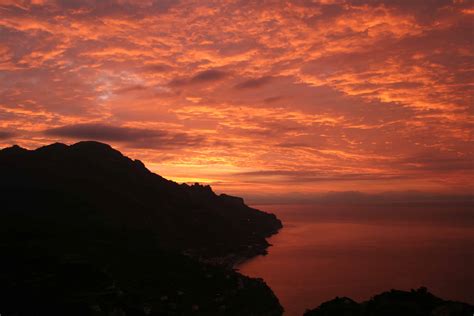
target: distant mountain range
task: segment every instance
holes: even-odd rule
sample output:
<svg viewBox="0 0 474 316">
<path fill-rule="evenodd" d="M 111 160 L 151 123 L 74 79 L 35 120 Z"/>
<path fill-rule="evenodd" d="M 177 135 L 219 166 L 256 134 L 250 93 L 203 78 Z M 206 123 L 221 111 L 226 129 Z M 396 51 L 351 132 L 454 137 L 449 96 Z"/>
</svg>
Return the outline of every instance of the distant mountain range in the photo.
<svg viewBox="0 0 474 316">
<path fill-rule="evenodd" d="M 32 150 L 15 146 L 0 150 L 0 250 L 4 256 L 0 263 L 0 314 L 5 315 L 244 315 L 281 315 L 282 309 L 277 299 L 262 280 L 246 278 L 229 268 L 242 259 L 265 253 L 269 245 L 265 238 L 277 232 L 283 226 L 276 216 L 246 206 L 241 198 L 215 194 L 209 186 L 177 184 L 149 171 L 142 162 L 128 158 L 106 144 L 95 142 L 80 142 L 70 146 L 58 143 Z"/>
</svg>

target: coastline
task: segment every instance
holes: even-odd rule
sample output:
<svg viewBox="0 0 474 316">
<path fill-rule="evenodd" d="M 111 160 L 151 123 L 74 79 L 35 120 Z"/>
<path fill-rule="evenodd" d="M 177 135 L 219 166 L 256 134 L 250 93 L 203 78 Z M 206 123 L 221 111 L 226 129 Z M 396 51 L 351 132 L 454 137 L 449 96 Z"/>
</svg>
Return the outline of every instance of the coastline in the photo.
<svg viewBox="0 0 474 316">
<path fill-rule="evenodd" d="M 239 266 L 246 262 L 259 256 L 266 256 L 268 253 L 268 248 L 274 246 L 267 242 L 266 238 L 268 238 L 279 233 L 279 231 L 284 227 L 281 227 L 274 232 L 265 237 L 265 243 L 247 245 L 247 249 L 235 252 L 230 253 L 226 256 L 205 258 L 195 253 L 195 251 L 189 250 L 182 253 L 185 255 L 191 257 L 203 263 L 212 265 L 216 266 L 220 266 L 225 268 L 231 270 L 239 271 L 238 265 Z"/>
</svg>

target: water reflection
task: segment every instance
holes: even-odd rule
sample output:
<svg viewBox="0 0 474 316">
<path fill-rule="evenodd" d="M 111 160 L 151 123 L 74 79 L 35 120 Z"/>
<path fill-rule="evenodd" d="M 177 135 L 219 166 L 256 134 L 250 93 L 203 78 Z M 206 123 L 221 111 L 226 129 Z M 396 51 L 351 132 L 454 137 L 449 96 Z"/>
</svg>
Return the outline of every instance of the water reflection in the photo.
<svg viewBox="0 0 474 316">
<path fill-rule="evenodd" d="M 394 205 L 383 207 L 379 205 L 327 205 L 323 206 L 303 205 L 259 205 L 255 207 L 276 213 L 283 220 L 285 228 L 269 240 L 274 246 L 270 248 L 267 256 L 254 258 L 238 267 L 242 273 L 251 276 L 262 277 L 274 291 L 287 311 L 286 316 L 300 316 L 306 308 L 312 308 L 324 301 L 339 296 L 348 296 L 357 300 L 364 300 L 375 294 L 392 288 L 407 289 L 427 286 L 431 292 L 446 299 L 455 299 L 473 303 L 474 299 L 474 228 L 474 213 L 469 207 L 438 205 Z"/>
</svg>

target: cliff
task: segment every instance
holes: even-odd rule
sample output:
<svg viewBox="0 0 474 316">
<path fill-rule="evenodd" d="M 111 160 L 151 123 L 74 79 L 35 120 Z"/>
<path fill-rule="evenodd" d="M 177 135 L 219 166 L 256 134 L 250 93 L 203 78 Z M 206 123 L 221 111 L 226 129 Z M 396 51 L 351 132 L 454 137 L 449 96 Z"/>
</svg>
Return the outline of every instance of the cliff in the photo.
<svg viewBox="0 0 474 316">
<path fill-rule="evenodd" d="M 151 172 L 139 161 L 130 159 L 105 144 L 94 142 L 81 142 L 73 145 L 54 144 L 34 150 L 28 150 L 15 146 L 0 150 L 1 198 L 0 221 L 0 249 L 5 259 L 0 262 L 0 314 L 5 315 L 15 314 L 82 315 L 221 315 L 281 315 L 282 309 L 278 300 L 262 280 L 247 278 L 228 268 L 239 257 L 263 253 L 268 245 L 265 238 L 277 232 L 282 224 L 275 216 L 246 206 L 242 199 L 225 195 L 216 195 L 209 186 L 177 184 Z"/>
</svg>

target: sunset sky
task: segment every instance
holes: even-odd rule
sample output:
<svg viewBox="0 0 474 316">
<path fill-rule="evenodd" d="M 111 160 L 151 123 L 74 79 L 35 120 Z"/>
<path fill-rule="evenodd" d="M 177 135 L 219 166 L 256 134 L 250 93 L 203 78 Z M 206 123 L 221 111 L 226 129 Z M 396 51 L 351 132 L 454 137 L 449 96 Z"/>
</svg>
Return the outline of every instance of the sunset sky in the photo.
<svg viewBox="0 0 474 316">
<path fill-rule="evenodd" d="M 348 191 L 377 192 L 414 190 L 428 192 L 468 194 L 474 190 L 473 97 L 474 93 L 474 1 L 463 0 L 283 1 L 172 1 L 90 0 L 24 1 L 0 0 L 0 148 L 16 144 L 32 149 L 55 141 L 67 143 L 91 139 L 109 143 L 130 157 L 142 160 L 150 170 L 175 181 L 210 183 L 217 191 L 247 196 L 263 195 L 312 194 L 330 191 Z"/>
</svg>

